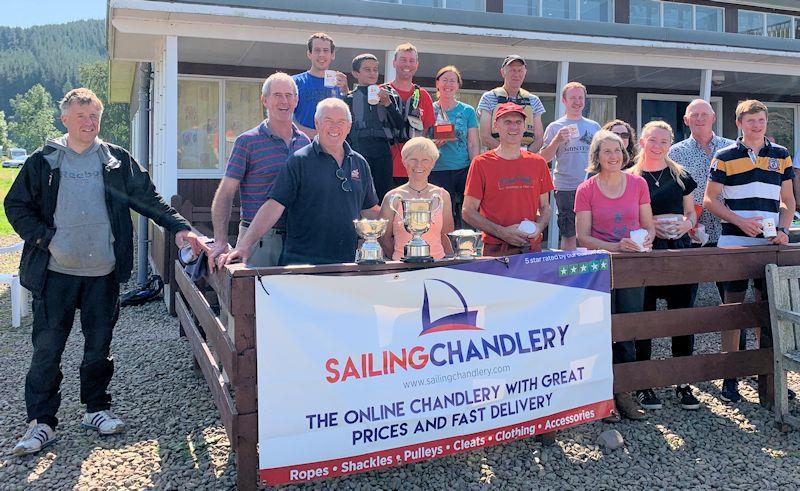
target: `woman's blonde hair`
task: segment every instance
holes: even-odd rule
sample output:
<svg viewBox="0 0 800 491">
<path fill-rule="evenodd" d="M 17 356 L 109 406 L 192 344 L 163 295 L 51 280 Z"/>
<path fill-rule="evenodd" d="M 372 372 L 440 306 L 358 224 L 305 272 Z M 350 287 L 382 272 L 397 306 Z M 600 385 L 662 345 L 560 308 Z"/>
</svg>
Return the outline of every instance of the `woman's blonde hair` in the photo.
<svg viewBox="0 0 800 491">
<path fill-rule="evenodd" d="M 627 162 L 629 157 L 622 140 L 618 135 L 608 130 L 599 130 L 594 135 L 589 150 L 589 163 L 586 169 L 587 173 L 599 173 L 601 169 L 599 159 L 600 147 L 603 142 L 612 141 L 618 144 L 622 152 L 623 158 L 623 162 Z"/>
<path fill-rule="evenodd" d="M 435 143 L 430 139 L 423 137 L 414 137 L 407 141 L 403 146 L 401 152 L 401 159 L 404 161 L 409 158 L 414 154 L 421 153 L 429 157 L 434 161 L 438 160 L 439 156 L 439 150 Z"/>
<path fill-rule="evenodd" d="M 673 178 L 677 183 L 681 189 L 686 190 L 683 178 L 687 173 L 683 166 L 673 160 L 667 155 L 665 161 Z M 648 133 L 655 129 L 659 129 L 667 131 L 670 136 L 670 145 L 674 140 L 674 134 L 670 125 L 664 121 L 656 120 L 646 124 L 641 133 L 641 139 L 645 139 Z M 643 146 L 640 145 L 639 151 L 635 158 L 635 164 L 627 171 L 638 176 L 642 176 L 644 157 L 645 152 Z"/>
</svg>

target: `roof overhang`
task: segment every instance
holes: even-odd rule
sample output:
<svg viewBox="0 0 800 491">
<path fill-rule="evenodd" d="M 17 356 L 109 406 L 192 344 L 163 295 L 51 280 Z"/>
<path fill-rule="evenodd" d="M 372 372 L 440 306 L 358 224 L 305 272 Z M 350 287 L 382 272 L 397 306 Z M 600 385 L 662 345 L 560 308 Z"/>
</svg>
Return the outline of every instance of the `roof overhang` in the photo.
<svg viewBox="0 0 800 491">
<path fill-rule="evenodd" d="M 109 0 L 109 55 L 113 61 L 157 61 L 160 57 L 160 40 L 164 36 L 237 41 L 304 45 L 310 32 L 324 31 L 332 35 L 338 47 L 375 50 L 392 50 L 400 41 L 409 40 L 423 53 L 498 58 L 512 51 L 532 60 L 689 69 L 800 76 L 800 41 L 722 33 L 714 33 L 592 22 L 579 22 L 447 9 L 403 6 L 357 0 L 337 0 L 334 14 L 330 3 L 311 0 L 273 0 L 266 5 L 262 0 L 237 0 L 221 5 L 219 0 L 170 1 L 140 0 Z"/>
</svg>

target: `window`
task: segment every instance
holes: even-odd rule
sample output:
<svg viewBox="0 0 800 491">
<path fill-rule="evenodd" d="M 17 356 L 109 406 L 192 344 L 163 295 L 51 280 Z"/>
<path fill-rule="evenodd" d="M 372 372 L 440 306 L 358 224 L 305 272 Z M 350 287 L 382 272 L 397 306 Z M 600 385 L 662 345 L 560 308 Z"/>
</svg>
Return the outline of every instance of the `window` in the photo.
<svg viewBox="0 0 800 491">
<path fill-rule="evenodd" d="M 215 81 L 185 80 L 179 80 L 178 87 L 178 169 L 219 169 L 219 137 L 218 126 L 220 109 L 219 104 L 219 97 L 220 83 Z"/>
<path fill-rule="evenodd" d="M 369 0 L 378 2 L 387 3 L 407 5 L 456 9 L 461 10 L 482 11 L 486 11 L 485 0 Z"/>
<path fill-rule="evenodd" d="M 720 8 L 701 6 L 695 6 L 695 29 L 698 30 L 719 32 L 723 32 L 724 15 L 724 11 Z"/>
<path fill-rule="evenodd" d="M 613 22 L 613 0 L 504 0 L 503 13 L 510 14 L 536 16 L 559 19 L 577 19 L 589 21 Z"/>
<path fill-rule="evenodd" d="M 688 4 L 666 3 L 663 6 L 663 27 L 686 29 L 693 29 L 693 6 Z"/>
<path fill-rule="evenodd" d="M 771 103 L 767 102 L 766 104 L 769 110 L 767 131 L 766 135 L 776 143 L 787 148 L 793 157 L 797 148 L 795 141 L 797 105 L 793 104 L 779 103 Z"/>
<path fill-rule="evenodd" d="M 655 0 L 630 0 L 630 24 L 658 27 L 662 27 L 720 32 L 724 32 L 724 9 L 720 7 L 698 6 L 690 4 Z"/>
<path fill-rule="evenodd" d="M 775 14 L 767 14 L 760 12 L 749 11 L 740 9 L 738 12 L 738 19 L 739 25 L 738 32 L 744 34 L 783 38 L 798 38 L 797 25 L 798 19 L 787 15 Z"/>
<path fill-rule="evenodd" d="M 630 5 L 630 24 L 661 27 L 660 8 L 660 3 L 656 0 L 631 0 Z"/>
<path fill-rule="evenodd" d="M 792 18 L 786 15 L 770 14 L 766 14 L 766 32 L 768 37 L 792 38 L 793 34 Z"/>
<path fill-rule="evenodd" d="M 252 80 L 214 79 L 186 76 L 178 79 L 178 161 L 179 177 L 219 177 L 222 173 L 236 137 L 243 132 L 257 125 L 264 117 L 260 100 L 261 82 Z"/>
</svg>

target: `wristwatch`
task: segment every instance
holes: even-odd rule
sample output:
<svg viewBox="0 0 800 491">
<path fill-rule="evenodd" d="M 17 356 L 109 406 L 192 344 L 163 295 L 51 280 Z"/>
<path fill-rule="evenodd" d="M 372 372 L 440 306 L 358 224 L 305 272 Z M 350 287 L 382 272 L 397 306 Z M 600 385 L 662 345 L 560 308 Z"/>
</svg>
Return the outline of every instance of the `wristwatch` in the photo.
<svg viewBox="0 0 800 491">
<path fill-rule="evenodd" d="M 786 235 L 788 236 L 789 235 L 789 231 L 787 227 L 776 227 L 776 230 L 782 232 Z"/>
</svg>

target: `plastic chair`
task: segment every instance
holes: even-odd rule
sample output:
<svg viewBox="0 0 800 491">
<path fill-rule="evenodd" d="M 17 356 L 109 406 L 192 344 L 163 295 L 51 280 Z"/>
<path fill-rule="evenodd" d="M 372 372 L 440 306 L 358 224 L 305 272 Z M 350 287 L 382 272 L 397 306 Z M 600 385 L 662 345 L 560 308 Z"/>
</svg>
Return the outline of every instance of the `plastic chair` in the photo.
<svg viewBox="0 0 800 491">
<path fill-rule="evenodd" d="M 0 274 L 0 283 L 10 284 L 10 291 L 12 311 L 12 327 L 21 327 L 21 318 L 28 313 L 27 305 L 28 291 L 21 286 L 18 272 L 12 273 Z M 0 247 L 0 254 L 12 253 L 21 251 L 25 242 L 23 241 L 7 247 Z"/>
</svg>

